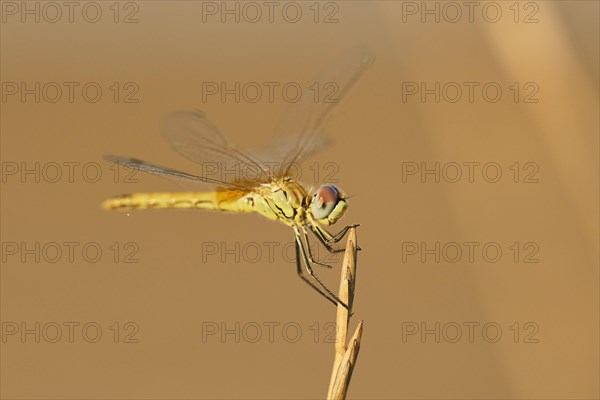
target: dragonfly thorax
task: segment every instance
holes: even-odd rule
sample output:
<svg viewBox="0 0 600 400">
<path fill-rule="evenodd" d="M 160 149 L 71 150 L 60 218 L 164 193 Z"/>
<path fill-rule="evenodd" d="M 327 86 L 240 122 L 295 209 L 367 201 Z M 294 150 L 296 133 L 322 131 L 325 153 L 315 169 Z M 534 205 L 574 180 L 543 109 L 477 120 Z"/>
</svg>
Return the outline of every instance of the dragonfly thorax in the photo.
<svg viewBox="0 0 600 400">
<path fill-rule="evenodd" d="M 242 200 L 255 211 L 270 219 L 279 220 L 289 225 L 306 225 L 315 221 L 325 225 L 334 224 L 345 212 L 347 205 L 344 194 L 336 187 L 332 185 L 323 185 L 313 193 L 309 193 L 299 182 L 289 179 L 262 184 L 257 190 L 245 196 Z"/>
<path fill-rule="evenodd" d="M 287 180 L 275 181 L 261 185 L 255 191 L 245 196 L 243 200 L 256 212 L 270 219 L 279 220 L 289 225 L 299 225 L 305 223 L 308 203 L 308 196 L 306 191 L 297 181 Z"/>
</svg>

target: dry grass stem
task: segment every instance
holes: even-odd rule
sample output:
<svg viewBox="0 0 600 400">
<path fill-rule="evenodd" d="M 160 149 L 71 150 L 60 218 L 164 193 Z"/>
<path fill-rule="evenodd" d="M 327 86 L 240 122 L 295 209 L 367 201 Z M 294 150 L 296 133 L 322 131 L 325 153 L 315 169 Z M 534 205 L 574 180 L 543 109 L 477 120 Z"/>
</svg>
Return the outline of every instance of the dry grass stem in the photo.
<svg viewBox="0 0 600 400">
<path fill-rule="evenodd" d="M 354 296 L 357 251 L 356 236 L 356 228 L 351 228 L 349 232 L 342 267 L 341 274 L 340 287 L 338 297 L 348 305 L 348 309 L 340 305 L 337 306 L 336 327 L 335 356 L 331 378 L 328 392 L 327 399 L 345 399 L 351 376 L 358 355 L 362 333 L 363 321 L 359 321 L 358 325 L 347 346 L 346 343 L 349 320 L 352 314 L 352 307 Z"/>
</svg>

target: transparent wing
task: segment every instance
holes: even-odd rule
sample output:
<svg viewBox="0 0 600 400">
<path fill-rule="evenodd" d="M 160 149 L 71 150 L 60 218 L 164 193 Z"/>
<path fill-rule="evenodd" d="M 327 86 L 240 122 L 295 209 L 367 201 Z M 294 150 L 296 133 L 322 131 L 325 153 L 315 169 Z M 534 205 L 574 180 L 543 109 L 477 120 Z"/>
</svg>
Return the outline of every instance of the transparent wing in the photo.
<svg viewBox="0 0 600 400">
<path fill-rule="evenodd" d="M 166 115 L 162 121 L 161 128 L 163 135 L 169 144 L 181 155 L 202 166 L 202 177 L 243 186 L 247 186 L 249 182 L 268 182 L 273 176 L 265 165 L 249 153 L 241 150 L 232 145 L 218 129 L 206 118 L 205 114 L 198 110 L 187 110 L 177 111 Z"/>
<path fill-rule="evenodd" d="M 266 146 L 250 149 L 249 151 L 256 159 L 260 160 L 269 170 L 273 176 L 279 177 L 290 176 L 290 171 L 286 171 L 290 165 L 284 164 L 284 160 L 289 156 L 291 152 L 295 151 L 301 135 L 298 134 L 294 135 L 279 135 Z M 331 144 L 330 138 L 324 135 L 315 135 L 315 137 L 311 142 L 311 147 L 304 150 L 303 155 L 303 160 L 311 156 L 320 152 Z M 296 163 L 301 163 L 301 160 Z"/>
<path fill-rule="evenodd" d="M 147 163 L 141 160 L 130 158 L 109 155 L 103 157 L 108 161 L 136 170 L 160 176 L 179 183 L 201 183 L 208 184 L 219 187 L 234 188 L 239 190 L 248 191 L 252 190 L 252 186 L 248 182 L 244 184 L 243 182 L 235 183 L 222 181 L 214 178 L 203 176 L 198 176 L 172 169 Z"/>
<path fill-rule="evenodd" d="M 326 146 L 329 141 L 322 133 L 322 127 L 328 115 L 349 91 L 367 68 L 371 65 L 374 58 L 369 50 L 356 48 L 345 54 L 325 70 L 313 81 L 303 89 L 303 94 L 300 100 L 288 109 L 279 123 L 273 143 L 267 147 L 250 152 L 245 152 L 232 145 L 218 129 L 208 120 L 203 112 L 194 109 L 178 111 L 166 115 L 162 121 L 161 128 L 163 135 L 169 144 L 181 155 L 202 166 L 201 174 L 195 175 L 147 163 L 137 159 L 112 156 L 104 157 L 109 161 L 117 163 L 133 169 L 161 176 L 184 183 L 206 183 L 218 186 L 249 190 L 258 183 L 267 182 L 274 178 L 287 176 L 291 168 Z"/>
<path fill-rule="evenodd" d="M 303 94 L 300 100 L 289 108 L 280 121 L 276 131 L 276 137 L 290 139 L 277 139 L 276 141 L 284 144 L 278 152 L 287 151 L 281 163 L 282 167 L 274 174 L 277 176 L 286 176 L 293 164 L 300 164 L 303 160 L 321 149 L 327 142 L 323 134 L 323 125 L 330 113 L 345 96 L 359 79 L 365 70 L 371 66 L 374 60 L 374 54 L 366 48 L 354 48 L 343 55 L 323 71 L 303 89 Z"/>
</svg>

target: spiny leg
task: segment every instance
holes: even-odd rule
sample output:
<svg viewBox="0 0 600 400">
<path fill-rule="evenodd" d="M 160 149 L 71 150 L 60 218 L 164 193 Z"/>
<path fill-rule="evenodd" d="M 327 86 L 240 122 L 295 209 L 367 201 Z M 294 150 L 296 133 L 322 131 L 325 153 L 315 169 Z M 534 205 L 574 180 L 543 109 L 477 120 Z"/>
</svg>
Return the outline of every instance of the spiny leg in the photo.
<svg viewBox="0 0 600 400">
<path fill-rule="evenodd" d="M 299 242 L 300 238 L 298 237 L 296 242 L 297 250 L 301 253 L 302 259 L 303 259 L 307 270 L 310 275 L 319 285 L 327 294 L 323 293 L 318 287 L 316 287 L 313 283 L 309 281 L 302 275 L 303 280 L 304 279 L 320 293 L 335 305 L 341 304 L 343 306 L 348 310 L 348 306 L 342 301 L 332 292 L 327 287 L 316 275 L 313 271 L 311 267 L 305 250 L 303 244 Z"/>
<path fill-rule="evenodd" d="M 324 297 L 335 305 L 337 305 L 336 301 L 328 296 L 326 292 L 323 291 L 319 288 L 303 274 L 302 261 L 300 251 L 300 246 L 297 241 L 295 246 L 296 252 L 296 256 L 297 272 L 298 276 L 312 288 Z"/>
<path fill-rule="evenodd" d="M 328 236 L 331 236 L 330 242 L 331 241 L 335 243 L 339 242 L 344 236 L 345 236 L 349 229 L 354 228 L 359 226 L 359 224 L 351 224 L 353 225 L 348 225 L 346 226 L 336 234 L 332 236 L 328 231 Z"/>
<path fill-rule="evenodd" d="M 331 265 L 319 262 L 315 260 L 312 254 L 312 253 L 309 240 L 308 235 L 305 228 L 303 226 L 302 229 L 305 239 L 309 261 L 312 263 L 325 268 L 331 269 L 332 267 Z"/>
<path fill-rule="evenodd" d="M 311 230 L 329 252 L 333 253 L 344 252 L 345 248 L 336 249 L 332 245 L 332 243 L 337 243 L 343 238 L 350 228 L 357 227 L 359 226 L 359 224 L 349 225 L 345 227 L 339 232 L 335 235 L 333 235 L 323 228 L 316 224 L 310 224 Z M 361 250 L 360 247 L 357 246 L 357 250 Z"/>
<path fill-rule="evenodd" d="M 320 293 L 335 305 L 340 304 L 348 310 L 348 306 L 342 301 L 332 292 L 328 289 L 324 283 L 316 276 L 312 269 L 305 249 L 299 231 L 295 227 L 296 240 L 296 244 L 297 264 L 299 275 L 301 267 L 300 264 L 300 255 L 301 255 L 306 267 L 306 269 L 310 275 L 320 286 L 328 294 L 326 295 L 317 287 L 313 283 L 309 281 L 302 274 L 301 276 L 305 281 L 309 283 L 312 287 Z"/>
</svg>

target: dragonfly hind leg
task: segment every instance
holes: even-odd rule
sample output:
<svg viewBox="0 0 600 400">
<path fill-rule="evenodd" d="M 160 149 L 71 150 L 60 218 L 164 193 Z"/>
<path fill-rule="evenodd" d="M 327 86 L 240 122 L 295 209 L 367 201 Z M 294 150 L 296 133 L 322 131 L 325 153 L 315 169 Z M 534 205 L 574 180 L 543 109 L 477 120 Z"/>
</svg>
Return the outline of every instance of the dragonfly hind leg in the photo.
<svg viewBox="0 0 600 400">
<path fill-rule="evenodd" d="M 332 267 L 331 265 L 319 262 L 314 259 L 310 245 L 310 244 L 306 230 L 303 226 L 302 229 L 304 235 L 307 251 L 307 256 L 310 263 L 326 268 L 331 269 Z"/>
<path fill-rule="evenodd" d="M 326 286 L 316 275 L 312 270 L 311 263 L 299 232 L 295 229 L 296 237 L 296 242 L 295 240 L 297 271 L 299 277 L 312 287 L 315 290 L 324 297 L 335 305 L 341 304 L 343 306 L 348 310 L 348 306 L 342 301 L 329 289 Z M 315 285 L 315 283 L 306 277 L 303 273 L 302 262 L 304 262 L 306 269 L 313 280 L 317 282 L 319 286 Z"/>
</svg>

